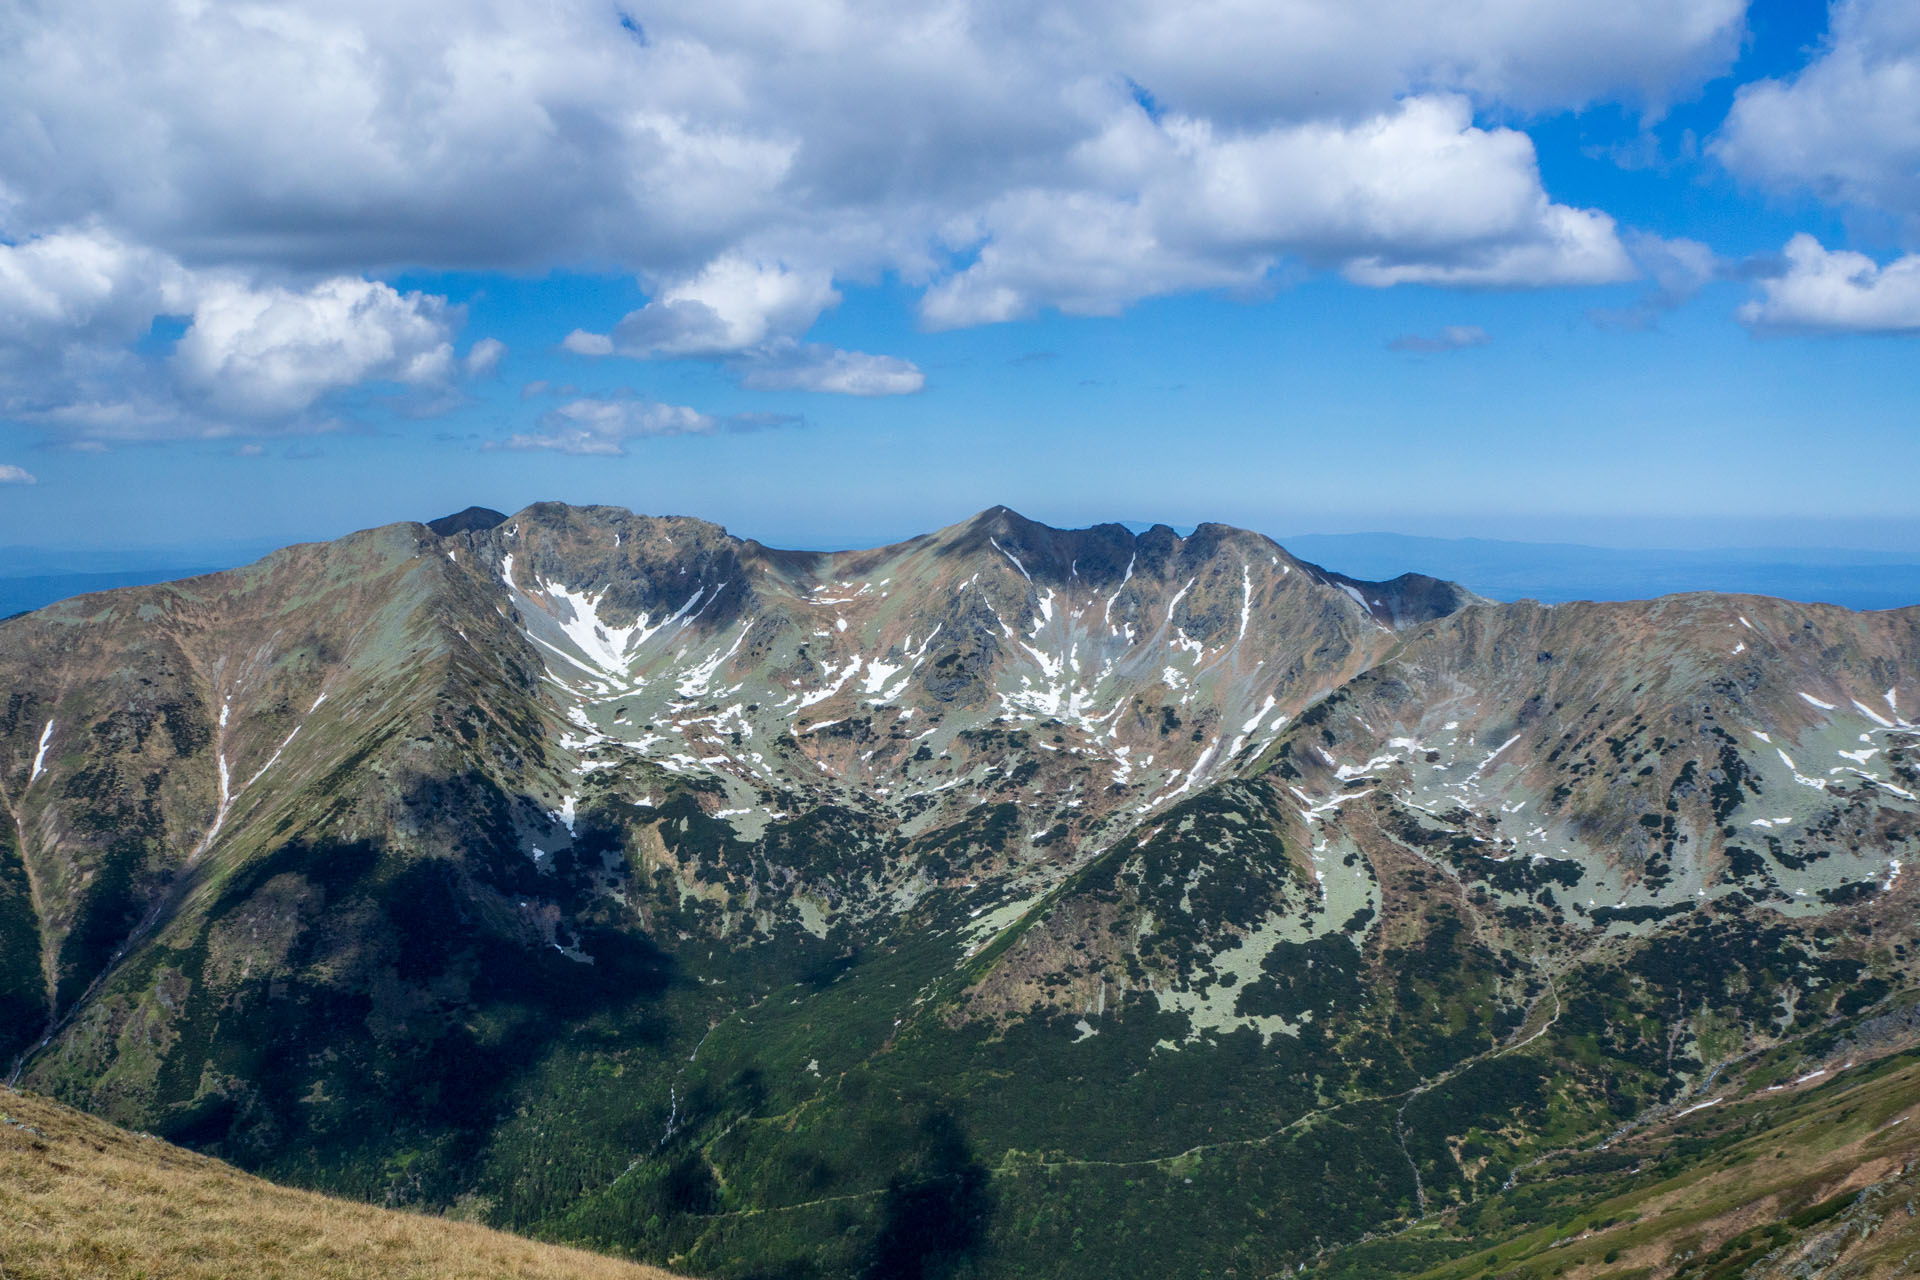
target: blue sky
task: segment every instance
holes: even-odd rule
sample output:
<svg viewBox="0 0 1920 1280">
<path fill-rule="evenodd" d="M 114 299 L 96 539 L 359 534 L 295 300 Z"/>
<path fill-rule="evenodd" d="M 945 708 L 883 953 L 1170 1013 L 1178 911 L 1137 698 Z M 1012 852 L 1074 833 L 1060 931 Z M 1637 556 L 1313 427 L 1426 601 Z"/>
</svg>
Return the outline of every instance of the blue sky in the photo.
<svg viewBox="0 0 1920 1280">
<path fill-rule="evenodd" d="M 1920 363 L 1920 19 L 1910 4 L 1626 0 L 1603 7 L 1490 0 L 1444 7 L 1393 0 L 912 6 L 823 0 L 690 6 L 489 0 L 449 21 L 445 6 L 343 3 L 206 10 L 82 0 L 0 20 L 0 479 L 0 544 L 130 546 L 328 536 L 373 523 L 551 498 L 705 516 L 776 544 L 852 544 L 904 537 L 1001 501 L 1049 522 L 1221 519 L 1274 533 L 1365 530 L 1645 546 L 1920 546 Z"/>
</svg>

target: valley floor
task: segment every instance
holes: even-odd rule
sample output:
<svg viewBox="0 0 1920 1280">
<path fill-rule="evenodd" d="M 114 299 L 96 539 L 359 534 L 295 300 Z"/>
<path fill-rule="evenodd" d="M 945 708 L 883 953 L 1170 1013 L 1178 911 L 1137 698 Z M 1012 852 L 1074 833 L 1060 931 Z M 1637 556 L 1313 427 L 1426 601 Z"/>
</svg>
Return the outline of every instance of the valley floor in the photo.
<svg viewBox="0 0 1920 1280">
<path fill-rule="evenodd" d="M 1563 1276 L 1862 1280 L 1920 1273 L 1920 1132 L 1907 1127 L 1920 1111 L 1920 1060 L 1907 1052 L 1851 1069 L 1769 1085 L 1766 1065 L 1716 1095 L 1723 1103 L 1695 1103 L 1597 1149 L 1550 1157 L 1487 1200 L 1358 1245 L 1332 1250 L 1307 1270 L 1328 1277 L 1420 1276 L 1421 1280 L 1534 1279 Z M 414 1277 L 615 1280 L 673 1280 L 664 1271 L 442 1218 L 389 1210 L 276 1185 L 157 1139 L 127 1131 L 33 1094 L 0 1089 L 0 1276 L 10 1280 L 146 1277 L 221 1280 L 231 1277 Z"/>
</svg>

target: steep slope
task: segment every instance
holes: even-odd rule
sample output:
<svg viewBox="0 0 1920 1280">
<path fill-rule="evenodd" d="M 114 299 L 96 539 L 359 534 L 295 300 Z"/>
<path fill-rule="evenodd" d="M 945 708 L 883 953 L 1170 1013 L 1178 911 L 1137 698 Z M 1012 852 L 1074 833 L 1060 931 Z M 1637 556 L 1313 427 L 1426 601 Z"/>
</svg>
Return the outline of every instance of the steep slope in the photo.
<svg viewBox="0 0 1920 1280">
<path fill-rule="evenodd" d="M 1428 578 L 1369 584 L 1308 564 L 1244 530 L 1048 530 L 1001 508 L 902 545 L 836 554 L 775 551 L 696 520 L 543 503 L 295 548 L 234 574 L 96 597 L 0 625 L 0 661 L 16 694 L 0 733 L 14 854 L 0 864 L 0 997 L 31 1013 L 22 1079 L 72 1102 L 287 1179 L 393 1203 L 470 1206 L 491 1221 L 720 1275 L 1114 1274 L 1152 1265 L 1220 1275 L 1322 1266 L 1363 1236 L 1430 1226 L 1492 1201 L 1519 1171 L 1675 1110 L 1738 1062 L 1796 1053 L 1914 986 L 1912 932 L 1920 609 L 1867 614 L 1746 597 L 1682 597 L 1620 605 L 1495 605 Z"/>
<path fill-rule="evenodd" d="M 1247 760 L 1297 710 L 1373 661 L 1393 635 L 1363 604 L 1256 536 L 1207 526 L 1185 541 L 1165 530 L 1052 532 L 1002 510 L 900 547 L 827 556 L 772 552 L 697 521 L 544 505 L 499 522 L 469 512 L 441 527 L 399 526 L 287 552 L 234 574 L 78 601 L 8 624 L 10 805 L 56 1034 L 30 1077 L 120 1119 L 262 1159 L 302 1132 L 305 1173 L 384 1195 L 451 1194 L 453 1170 L 514 1077 L 578 1016 L 615 1007 L 641 1018 L 677 979 L 660 934 L 778 941 L 784 964 L 814 965 L 900 925 L 930 893 L 955 917 L 1020 906 L 1085 860 L 1083 847 Z M 398 1107 L 406 1144 L 435 1158 L 393 1167 L 395 1136 L 369 1124 Z M 33 949 L 16 927 L 9 954 Z"/>
<path fill-rule="evenodd" d="M 1418 629 L 1389 657 L 1320 702 L 1279 739 L 1245 781 L 1216 789 L 1212 804 L 1109 862 L 1133 911 L 1193 918 L 1203 982 L 1228 965 L 1257 968 L 1268 947 L 1296 932 L 1373 939 L 1394 908 L 1430 912 L 1435 888 L 1456 901 L 1482 942 L 1556 964 L 1660 920 L 1717 921 L 1763 903 L 1769 915 L 1802 920 L 1843 906 L 1892 923 L 1911 910 L 1912 880 L 1902 875 L 1920 831 L 1920 728 L 1902 718 L 1899 700 L 1920 701 L 1920 609 L 1873 615 L 1749 598 L 1689 596 L 1636 605 L 1473 607 Z M 1154 967 L 1152 937 L 1112 931 L 1103 912 L 1083 912 L 1079 950 L 1103 961 L 1107 989 L 1125 987 L 1127 971 Z M 1179 887 L 1177 916 L 1155 882 Z M 1058 950 L 1054 925 L 1034 944 Z"/>
<path fill-rule="evenodd" d="M 1332 1276 L 1418 1275 L 1432 1280 L 1531 1275 L 1777 1278 L 1819 1276 L 1840 1280 L 1907 1273 L 1920 1258 L 1920 1220 L 1907 1210 L 1920 1168 L 1920 1137 L 1910 1129 L 1920 1103 L 1920 1065 L 1911 1051 L 1872 1063 L 1838 1063 L 1793 1077 L 1777 1062 L 1761 1062 L 1740 1081 L 1718 1085 L 1713 1098 L 1684 1108 L 1593 1150 L 1562 1153 L 1522 1172 L 1512 1185 L 1474 1206 L 1394 1237 L 1361 1245 L 1328 1258 L 1323 1269 Z"/>
<path fill-rule="evenodd" d="M 112 1276 L 165 1276 L 173 1280 L 255 1280 L 377 1276 L 488 1280 L 670 1280 L 666 1272 L 566 1248 L 533 1242 L 468 1223 L 375 1208 L 269 1184 L 222 1163 L 143 1135 L 132 1134 L 35 1095 L 0 1088 L 0 1272 L 27 1280 L 91 1280 Z"/>
<path fill-rule="evenodd" d="M 327 1028 L 338 1019 L 407 1057 L 436 1042 L 447 1019 L 405 1007 L 419 992 L 403 993 L 419 913 L 467 912 L 477 938 L 538 942 L 540 926 L 504 903 L 524 868 L 513 801 L 498 781 L 538 766 L 542 732 L 534 656 L 494 604 L 439 554 L 438 541 L 416 525 L 283 552 L 243 571 L 74 602 L 8 624 L 5 657 L 15 732 L 6 794 L 36 911 L 46 997 L 62 1039 L 43 1069 L 111 1114 L 192 1135 L 224 1130 L 269 1087 L 277 1039 L 303 1028 L 332 1050 Z M 270 995 L 301 970 L 326 974 L 312 1001 L 297 982 L 286 1001 Z M 394 1000 L 373 1020 L 361 1004 Z"/>
<path fill-rule="evenodd" d="M 471 541 L 473 555 L 497 563 L 533 640 L 543 649 L 590 760 L 624 753 L 591 749 L 620 746 L 661 760 L 671 771 L 706 770 L 756 786 L 785 779 L 763 756 L 731 750 L 733 737 L 778 745 L 791 738 L 836 798 L 883 802 L 897 815 L 927 794 L 922 775 L 945 771 L 964 777 L 975 750 L 964 735 L 988 726 L 1053 727 L 1085 773 L 1104 772 L 1140 805 L 1206 778 L 1383 652 L 1386 629 L 1361 602 L 1325 589 L 1331 582 L 1256 535 L 1205 525 L 1184 541 L 1162 527 L 1136 539 L 1119 525 L 1063 534 L 999 510 L 927 538 L 870 552 L 804 556 L 735 543 L 710 527 L 535 507 L 526 517 Z M 959 757 L 943 770 L 916 769 L 926 755 Z"/>
<path fill-rule="evenodd" d="M 383 529 L 328 545 L 289 549 L 246 569 L 162 586 L 82 597 L 7 623 L 5 651 L 7 769 L 0 790 L 12 819 L 9 846 L 36 905 L 42 1008 L 64 1016 L 109 966 L 185 892 L 218 877 L 221 852 L 258 849 L 269 828 L 284 834 L 307 817 L 289 814 L 289 800 L 321 772 L 358 766 L 379 746 L 396 742 L 445 674 L 451 651 L 431 600 L 445 586 L 405 532 Z M 514 678 L 497 660 L 502 634 L 479 657 L 487 685 Z"/>
</svg>

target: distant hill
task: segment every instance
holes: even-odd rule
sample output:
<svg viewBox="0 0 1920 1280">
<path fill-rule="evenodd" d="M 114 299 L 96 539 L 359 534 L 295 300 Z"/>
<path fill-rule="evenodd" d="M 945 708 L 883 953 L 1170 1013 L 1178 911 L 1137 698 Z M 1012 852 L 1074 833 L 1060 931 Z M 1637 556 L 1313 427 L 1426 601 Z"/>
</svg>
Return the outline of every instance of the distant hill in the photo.
<svg viewBox="0 0 1920 1280">
<path fill-rule="evenodd" d="M 277 548 L 278 543 L 259 540 L 233 540 L 184 546 L 157 546 L 125 549 L 103 548 L 86 549 L 11 545 L 0 546 L 0 619 L 40 608 L 78 595 L 176 580 L 231 568 L 254 560 Z"/>
<path fill-rule="evenodd" d="M 113 572 L 83 573 L 63 573 L 0 578 L 0 618 L 12 616 L 80 595 L 126 587 L 148 585 L 214 572 L 226 566 L 206 566 L 187 569 L 155 568 Z"/>
<path fill-rule="evenodd" d="M 1387 580 L 1409 572 L 1457 582 L 1478 594 L 1500 602 L 1530 598 L 1551 604 L 1576 600 L 1623 601 L 1694 591 L 1760 594 L 1871 611 L 1920 604 L 1920 552 L 1906 554 L 1837 548 L 1630 549 L 1470 538 L 1446 539 L 1387 533 L 1293 535 L 1278 540 L 1295 555 L 1356 579 Z M 0 619 L 80 594 L 164 582 L 235 567 L 271 552 L 273 545 L 253 542 L 178 549 L 76 552 L 0 546 Z M 485 507 L 472 507 L 426 523 L 439 536 L 492 529 L 508 517 Z M 1127 521 L 1130 532 L 1145 533 L 1151 524 Z M 1175 526 L 1174 532 L 1186 538 L 1193 528 Z"/>
<path fill-rule="evenodd" d="M 1865 610 L 1897 608 L 1920 603 L 1920 552 L 1909 554 L 1827 548 L 1628 549 L 1484 539 L 1443 539 L 1384 533 L 1294 535 L 1280 539 L 1293 553 L 1359 577 L 1383 577 L 1410 571 L 1458 581 L 1477 593 L 1501 601 L 1535 599 L 1549 604 L 1576 600 L 1623 601 L 1694 591 L 1759 594 Z"/>
<path fill-rule="evenodd" d="M 36 1095 L 0 1088 L 0 1275 L 48 1280 L 112 1280 L 119 1277 L 165 1277 L 169 1280 L 333 1280 L 337 1277 L 432 1277 L 437 1280 L 672 1280 L 658 1269 L 528 1240 L 469 1223 L 376 1207 L 274 1185 L 150 1136 L 134 1134 Z"/>
</svg>

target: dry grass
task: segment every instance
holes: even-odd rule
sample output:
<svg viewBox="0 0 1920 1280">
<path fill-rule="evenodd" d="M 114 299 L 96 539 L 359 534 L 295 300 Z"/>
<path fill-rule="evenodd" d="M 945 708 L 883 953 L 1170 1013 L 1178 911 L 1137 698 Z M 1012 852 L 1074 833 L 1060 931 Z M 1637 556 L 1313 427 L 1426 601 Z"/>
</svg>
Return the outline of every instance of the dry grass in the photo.
<svg viewBox="0 0 1920 1280">
<path fill-rule="evenodd" d="M 38 1096 L 0 1090 L 0 1280 L 97 1280 L 137 1276 L 169 1280 L 225 1280 L 236 1277 L 317 1280 L 405 1277 L 487 1280 L 510 1277 L 528 1280 L 672 1280 L 666 1272 L 454 1221 L 388 1210 L 278 1186 L 156 1139 L 135 1135 Z"/>
<path fill-rule="evenodd" d="M 1729 1140 L 1673 1178 L 1577 1208 L 1570 1225 L 1543 1228 L 1423 1273 L 1421 1280 L 1513 1280 L 1660 1279 L 1677 1274 L 1704 1279 L 1789 1280 L 1815 1275 L 1825 1280 L 1876 1280 L 1880 1277 L 1920 1275 L 1920 1064 L 1908 1063 L 1865 1078 L 1835 1077 L 1770 1102 L 1759 1093 L 1636 1134 L 1615 1149 L 1656 1159 L 1679 1134 L 1718 1134 Z M 1811 1222 L 1795 1222 L 1794 1214 L 1825 1204 L 1835 1210 Z M 1768 1230 L 1785 1226 L 1784 1239 L 1768 1240 Z"/>
</svg>

